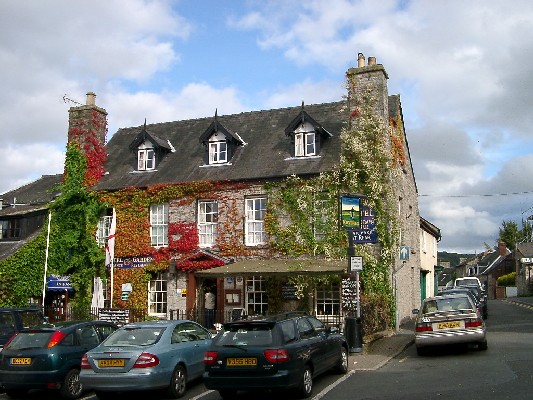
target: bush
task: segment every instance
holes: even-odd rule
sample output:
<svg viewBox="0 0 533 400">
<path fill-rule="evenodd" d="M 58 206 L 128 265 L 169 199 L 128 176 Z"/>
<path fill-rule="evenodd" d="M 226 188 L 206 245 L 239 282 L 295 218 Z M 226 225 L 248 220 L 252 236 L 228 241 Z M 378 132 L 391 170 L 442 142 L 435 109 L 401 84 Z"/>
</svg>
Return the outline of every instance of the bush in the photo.
<svg viewBox="0 0 533 400">
<path fill-rule="evenodd" d="M 516 286 L 516 272 L 513 272 L 508 274 L 500 276 L 497 280 L 497 285 L 500 286 Z"/>
</svg>

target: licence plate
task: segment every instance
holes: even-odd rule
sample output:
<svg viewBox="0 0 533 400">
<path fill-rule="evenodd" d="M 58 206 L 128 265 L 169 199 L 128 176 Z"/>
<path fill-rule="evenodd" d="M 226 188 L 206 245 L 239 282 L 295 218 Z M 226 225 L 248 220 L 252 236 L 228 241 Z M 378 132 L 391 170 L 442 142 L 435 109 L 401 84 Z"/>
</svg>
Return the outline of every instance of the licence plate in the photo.
<svg viewBox="0 0 533 400">
<path fill-rule="evenodd" d="M 12 358 L 11 361 L 11 365 L 30 365 L 31 363 L 31 358 Z"/>
<path fill-rule="evenodd" d="M 98 360 L 98 367 L 100 368 L 119 367 L 124 367 L 125 365 L 125 359 L 100 359 L 102 360 Z"/>
<path fill-rule="evenodd" d="M 239 366 L 246 366 L 244 367 L 252 366 L 256 366 L 257 364 L 257 359 L 255 358 L 228 358 L 227 361 L 227 365 L 228 367 Z"/>
<path fill-rule="evenodd" d="M 461 325 L 460 321 L 452 321 L 450 322 L 444 322 L 438 323 L 438 329 L 447 329 L 460 328 L 461 326 Z"/>
</svg>

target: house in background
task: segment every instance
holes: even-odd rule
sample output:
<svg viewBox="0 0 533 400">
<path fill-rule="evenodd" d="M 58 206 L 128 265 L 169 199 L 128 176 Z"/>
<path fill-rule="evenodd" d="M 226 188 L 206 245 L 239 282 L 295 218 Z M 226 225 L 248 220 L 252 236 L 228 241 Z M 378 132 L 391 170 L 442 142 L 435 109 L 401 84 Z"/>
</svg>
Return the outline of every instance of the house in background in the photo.
<svg viewBox="0 0 533 400">
<path fill-rule="evenodd" d="M 422 217 L 420 219 L 420 243 L 421 261 L 420 274 L 421 300 L 436 294 L 438 290 L 438 270 L 439 272 L 437 255 L 438 251 L 438 242 L 440 241 L 441 237 L 440 229 Z"/>
<path fill-rule="evenodd" d="M 525 242 L 517 244 L 514 258 L 515 264 L 516 278 L 517 292 L 518 296 L 531 295 L 533 291 L 533 242 Z"/>
</svg>

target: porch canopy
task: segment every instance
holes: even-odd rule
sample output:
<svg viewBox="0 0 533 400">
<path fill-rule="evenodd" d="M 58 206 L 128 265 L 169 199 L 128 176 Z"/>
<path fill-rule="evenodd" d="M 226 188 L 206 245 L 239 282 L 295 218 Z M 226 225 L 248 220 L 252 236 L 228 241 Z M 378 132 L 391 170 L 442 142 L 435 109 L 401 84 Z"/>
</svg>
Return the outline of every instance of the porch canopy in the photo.
<svg viewBox="0 0 533 400">
<path fill-rule="evenodd" d="M 196 276 L 205 278 L 214 277 L 241 276 L 261 275 L 262 276 L 270 275 L 293 274 L 342 274 L 347 273 L 347 260 L 310 260 L 268 259 L 266 260 L 245 260 L 205 270 L 199 270 L 195 272 Z"/>
</svg>

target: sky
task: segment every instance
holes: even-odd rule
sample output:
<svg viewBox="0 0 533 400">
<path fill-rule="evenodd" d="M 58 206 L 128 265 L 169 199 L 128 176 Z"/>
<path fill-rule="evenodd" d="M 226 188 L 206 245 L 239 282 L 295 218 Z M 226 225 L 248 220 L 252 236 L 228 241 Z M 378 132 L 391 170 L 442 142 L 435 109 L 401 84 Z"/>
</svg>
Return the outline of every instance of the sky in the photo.
<svg viewBox="0 0 533 400">
<path fill-rule="evenodd" d="M 96 104 L 108 111 L 109 138 L 120 128 L 162 122 L 227 114 L 342 100 L 346 69 L 357 66 L 357 53 L 375 57 L 388 73 L 388 94 L 400 94 L 406 132 L 417 185 L 420 215 L 441 229 L 440 251 L 476 254 L 495 244 L 503 221 L 515 221 L 519 226 L 533 211 L 533 2 L 529 0 L 309 0 L 190 0 L 160 1 L 138 0 L 46 1 L 6 0 L 0 1 L 0 120 L 3 125 L 0 178 L 0 193 L 8 192 L 45 175 L 62 173 L 68 126 L 68 108 L 84 102 L 87 91 L 96 93 Z"/>
</svg>

